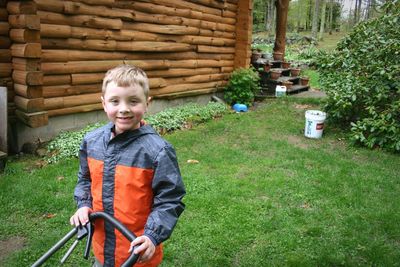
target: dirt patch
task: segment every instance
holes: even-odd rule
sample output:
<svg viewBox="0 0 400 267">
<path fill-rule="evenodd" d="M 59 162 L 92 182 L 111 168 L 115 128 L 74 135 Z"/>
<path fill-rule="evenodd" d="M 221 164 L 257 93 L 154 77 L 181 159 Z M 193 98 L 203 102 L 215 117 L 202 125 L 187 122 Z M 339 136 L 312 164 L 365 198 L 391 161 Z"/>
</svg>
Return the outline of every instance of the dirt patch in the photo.
<svg viewBox="0 0 400 267">
<path fill-rule="evenodd" d="M 300 148 L 305 149 L 307 149 L 309 146 L 309 144 L 305 142 L 304 138 L 300 138 L 299 136 L 288 136 L 288 142 L 293 145 Z"/>
<path fill-rule="evenodd" d="M 4 240 L 0 240 L 0 262 L 4 261 L 7 257 L 13 253 L 22 249 L 25 245 L 26 240 L 24 237 L 16 236 L 17 237 L 12 237 L 8 239 Z"/>
</svg>

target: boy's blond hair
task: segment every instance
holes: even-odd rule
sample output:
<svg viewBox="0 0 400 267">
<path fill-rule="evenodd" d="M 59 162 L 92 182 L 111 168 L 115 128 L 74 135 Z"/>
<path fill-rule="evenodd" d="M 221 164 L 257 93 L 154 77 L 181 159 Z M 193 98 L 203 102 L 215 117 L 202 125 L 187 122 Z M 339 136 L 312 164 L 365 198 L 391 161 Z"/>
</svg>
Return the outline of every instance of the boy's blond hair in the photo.
<svg viewBox="0 0 400 267">
<path fill-rule="evenodd" d="M 143 90 L 145 96 L 147 101 L 149 93 L 149 83 L 148 78 L 145 72 L 141 69 L 137 67 L 131 65 L 123 64 L 125 65 L 120 65 L 112 69 L 108 70 L 104 78 L 102 88 L 102 95 L 105 96 L 106 89 L 109 83 L 114 82 L 118 86 L 122 87 L 126 87 L 134 85 L 139 85 Z"/>
</svg>

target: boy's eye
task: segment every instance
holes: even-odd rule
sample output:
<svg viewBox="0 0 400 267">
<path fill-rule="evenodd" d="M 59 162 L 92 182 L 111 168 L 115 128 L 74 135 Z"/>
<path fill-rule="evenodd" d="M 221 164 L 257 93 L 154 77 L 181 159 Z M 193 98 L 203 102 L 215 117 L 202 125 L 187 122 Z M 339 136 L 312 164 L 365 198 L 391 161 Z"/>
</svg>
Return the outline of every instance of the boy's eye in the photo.
<svg viewBox="0 0 400 267">
<path fill-rule="evenodd" d="M 113 104 L 118 104 L 118 100 L 114 99 L 112 99 L 109 101 Z"/>
</svg>

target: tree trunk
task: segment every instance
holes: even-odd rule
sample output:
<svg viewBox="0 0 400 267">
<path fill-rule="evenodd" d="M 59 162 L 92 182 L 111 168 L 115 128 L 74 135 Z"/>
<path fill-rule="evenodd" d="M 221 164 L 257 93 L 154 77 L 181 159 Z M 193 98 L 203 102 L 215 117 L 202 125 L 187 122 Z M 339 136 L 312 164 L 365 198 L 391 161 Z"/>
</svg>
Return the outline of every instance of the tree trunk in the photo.
<svg viewBox="0 0 400 267">
<path fill-rule="evenodd" d="M 322 40 L 323 39 L 323 35 L 325 30 L 325 21 L 326 13 L 325 15 L 326 9 L 326 2 L 325 0 L 321 0 L 322 2 L 321 18 L 320 23 L 320 29 L 319 33 L 318 40 Z"/>
<path fill-rule="evenodd" d="M 277 11 L 276 14 L 277 16 L 276 21 L 277 25 L 276 26 L 276 34 L 274 47 L 273 51 L 276 52 L 282 52 L 284 58 L 285 52 L 285 43 L 287 23 L 287 19 L 289 4 L 289 0 L 278 0 L 275 2 Z"/>
<path fill-rule="evenodd" d="M 334 4 L 333 0 L 330 0 L 329 11 L 328 28 L 329 26 L 329 34 L 332 34 L 333 28 L 333 12 Z"/>
<path fill-rule="evenodd" d="M 312 23 L 312 37 L 316 39 L 317 38 L 318 26 L 319 8 L 319 0 L 315 0 L 315 4 L 314 9 Z"/>
</svg>

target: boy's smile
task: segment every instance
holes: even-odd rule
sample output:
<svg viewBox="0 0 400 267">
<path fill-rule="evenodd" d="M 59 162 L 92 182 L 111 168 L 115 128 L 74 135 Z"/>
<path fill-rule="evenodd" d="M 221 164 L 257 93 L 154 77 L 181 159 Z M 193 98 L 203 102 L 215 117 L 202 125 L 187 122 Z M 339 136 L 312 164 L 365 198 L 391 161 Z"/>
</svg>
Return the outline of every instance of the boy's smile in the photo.
<svg viewBox="0 0 400 267">
<path fill-rule="evenodd" d="M 140 122 L 147 110 L 148 102 L 140 85 L 136 84 L 124 87 L 125 86 L 119 86 L 114 82 L 110 82 L 107 86 L 104 96 L 102 98 L 103 107 L 108 117 L 115 125 L 115 134 L 117 135 L 123 132 L 136 129 L 140 127 Z"/>
</svg>

